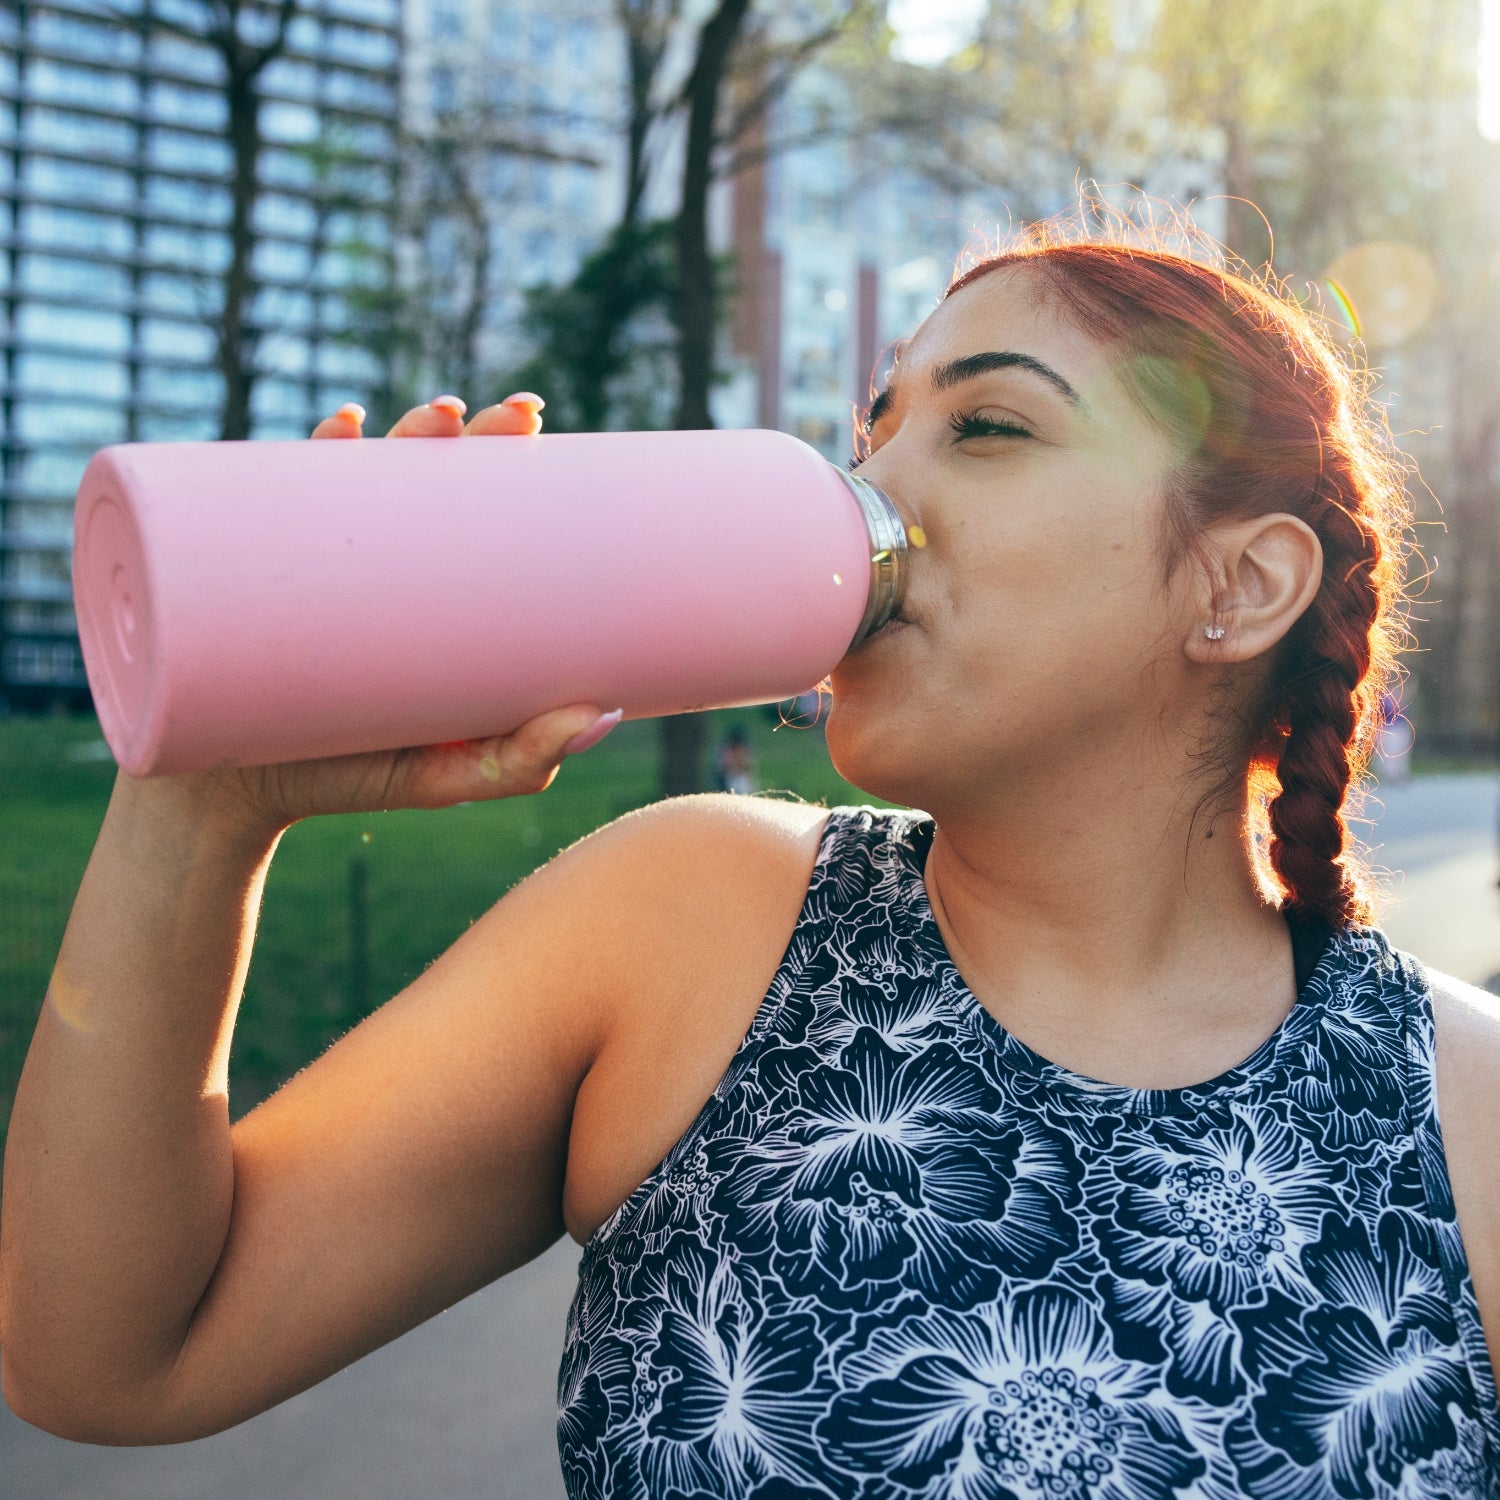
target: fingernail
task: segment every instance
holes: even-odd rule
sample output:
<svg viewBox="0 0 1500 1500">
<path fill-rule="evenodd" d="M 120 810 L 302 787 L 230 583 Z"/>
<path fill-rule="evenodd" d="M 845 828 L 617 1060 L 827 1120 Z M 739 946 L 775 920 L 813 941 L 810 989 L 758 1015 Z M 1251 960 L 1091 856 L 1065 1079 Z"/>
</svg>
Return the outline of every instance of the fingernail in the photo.
<svg viewBox="0 0 1500 1500">
<path fill-rule="evenodd" d="M 362 424 L 366 417 L 366 409 L 357 403 L 349 402 L 339 408 L 336 415 L 349 417 L 357 424 Z"/>
<path fill-rule="evenodd" d="M 618 708 L 612 712 L 603 714 L 590 726 L 567 742 L 561 751 L 564 756 L 576 754 L 598 743 L 620 722 L 623 715 L 623 708 Z"/>
<path fill-rule="evenodd" d="M 447 411 L 459 417 L 464 416 L 467 410 L 466 403 L 459 397 L 452 395 L 441 395 L 432 399 L 428 404 L 430 408 Z"/>
<path fill-rule="evenodd" d="M 536 394 L 529 392 L 518 392 L 507 397 L 501 404 L 528 407 L 538 411 L 544 408 L 546 404 L 545 400 Z"/>
</svg>

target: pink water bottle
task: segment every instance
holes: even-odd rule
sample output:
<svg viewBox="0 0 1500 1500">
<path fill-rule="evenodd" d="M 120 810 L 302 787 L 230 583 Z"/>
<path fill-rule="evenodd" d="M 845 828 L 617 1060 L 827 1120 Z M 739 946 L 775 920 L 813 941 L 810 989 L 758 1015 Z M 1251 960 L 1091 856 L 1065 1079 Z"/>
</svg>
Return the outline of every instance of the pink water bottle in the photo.
<svg viewBox="0 0 1500 1500">
<path fill-rule="evenodd" d="M 127 444 L 103 448 L 88 464 L 76 499 L 73 587 L 82 651 L 102 731 L 119 766 L 137 776 L 294 760 L 504 734 L 537 714 L 579 701 L 624 708 L 627 719 L 779 701 L 814 688 L 852 648 L 898 610 L 906 582 L 906 533 L 888 497 L 788 435 L 762 430 L 392 440 Z"/>
</svg>

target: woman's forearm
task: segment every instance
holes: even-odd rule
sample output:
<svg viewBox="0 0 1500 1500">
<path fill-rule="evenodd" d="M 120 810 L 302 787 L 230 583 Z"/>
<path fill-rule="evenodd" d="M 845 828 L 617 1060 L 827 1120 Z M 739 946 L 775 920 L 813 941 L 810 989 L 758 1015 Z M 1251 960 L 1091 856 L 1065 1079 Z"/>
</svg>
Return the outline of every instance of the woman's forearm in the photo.
<svg viewBox="0 0 1500 1500">
<path fill-rule="evenodd" d="M 51 1411 L 99 1411 L 101 1441 L 108 1441 L 109 1415 L 144 1401 L 170 1370 L 224 1245 L 234 1195 L 226 1079 L 231 1033 L 251 954 L 264 880 L 280 834 L 252 830 L 186 802 L 168 780 L 141 781 L 120 775 L 74 905 L 18 1088 L 6 1152 L 0 1223 L 0 1348 L 6 1399 L 18 1413 L 46 1427 Z"/>
</svg>

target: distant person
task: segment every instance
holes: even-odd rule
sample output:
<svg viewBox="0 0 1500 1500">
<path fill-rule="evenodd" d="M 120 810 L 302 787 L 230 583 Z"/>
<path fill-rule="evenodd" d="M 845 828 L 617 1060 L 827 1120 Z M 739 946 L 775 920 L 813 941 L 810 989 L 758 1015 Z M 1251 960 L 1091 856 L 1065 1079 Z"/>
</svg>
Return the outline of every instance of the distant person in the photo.
<svg viewBox="0 0 1500 1500">
<path fill-rule="evenodd" d="M 1403 635 L 1406 496 L 1383 413 L 1322 325 L 1288 293 L 1154 243 L 1074 240 L 1046 224 L 954 280 L 872 405 L 858 468 L 931 543 L 912 557 L 901 626 L 866 637 L 831 672 L 830 763 L 876 807 L 709 794 L 660 799 L 577 841 L 508 892 L 409 984 L 252 1111 L 231 1115 L 227 1064 L 266 874 L 286 829 L 306 818 L 536 794 L 614 719 L 593 702 L 557 707 L 482 747 L 428 747 L 117 782 L 65 933 L 11 1116 L 0 1219 L 0 1327 L 5 1397 L 20 1416 L 65 1438 L 115 1444 L 188 1442 L 285 1401 L 572 1235 L 582 1252 L 555 1391 L 561 1469 L 569 1500 L 1487 1500 L 1500 1496 L 1500 1410 L 1487 1346 L 1500 1352 L 1500 1002 L 1392 948 L 1346 821 Z M 537 426 L 488 410 L 469 422 L 425 408 L 400 420 L 397 436 L 482 442 Z M 330 417 L 319 438 L 358 436 Z"/>
<path fill-rule="evenodd" d="M 1414 726 L 1403 711 L 1400 700 L 1390 691 L 1381 696 L 1380 725 L 1377 738 L 1376 761 L 1377 778 L 1384 784 L 1399 784 L 1408 779 L 1411 772 L 1411 753 L 1414 742 Z"/>
<path fill-rule="evenodd" d="M 749 794 L 755 790 L 754 759 L 750 746 L 747 732 L 743 725 L 736 723 L 715 751 L 714 778 L 713 790 L 739 794 Z"/>
</svg>

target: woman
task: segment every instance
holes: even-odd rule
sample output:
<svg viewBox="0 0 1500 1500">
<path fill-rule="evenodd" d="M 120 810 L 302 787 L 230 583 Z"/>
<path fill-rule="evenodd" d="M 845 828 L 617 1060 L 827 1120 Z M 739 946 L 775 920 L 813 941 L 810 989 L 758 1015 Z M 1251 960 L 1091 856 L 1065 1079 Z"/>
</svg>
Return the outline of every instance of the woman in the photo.
<svg viewBox="0 0 1500 1500">
<path fill-rule="evenodd" d="M 1235 277 L 1175 256 L 1036 238 L 962 276 L 918 332 L 873 408 L 862 469 L 925 534 L 901 621 L 854 649 L 831 676 L 830 756 L 853 784 L 916 811 L 805 807 L 712 795 L 663 803 L 610 824 L 516 887 L 408 988 L 230 1130 L 225 1061 L 265 871 L 282 830 L 306 815 L 536 792 L 600 706 L 562 708 L 493 743 L 118 784 L 67 932 L 15 1106 L 5 1180 L 0 1340 L 8 1400 L 28 1420 L 81 1441 L 165 1443 L 217 1431 L 305 1388 L 570 1234 L 585 1246 L 559 1386 L 561 1458 L 573 1497 L 1251 1497 L 1484 1496 L 1500 1492 L 1500 1421 L 1484 1333 L 1500 1331 L 1500 1189 L 1488 1160 L 1499 1124 L 1500 1020 L 1488 999 L 1388 949 L 1345 847 L 1344 798 L 1366 757 L 1398 626 L 1402 478 L 1345 367 L 1300 310 Z M 458 433 L 462 409 L 437 403 L 398 422 L 397 435 Z M 477 415 L 470 434 L 535 430 L 534 405 Z M 356 414 L 342 413 L 315 436 L 355 436 Z"/>
</svg>

